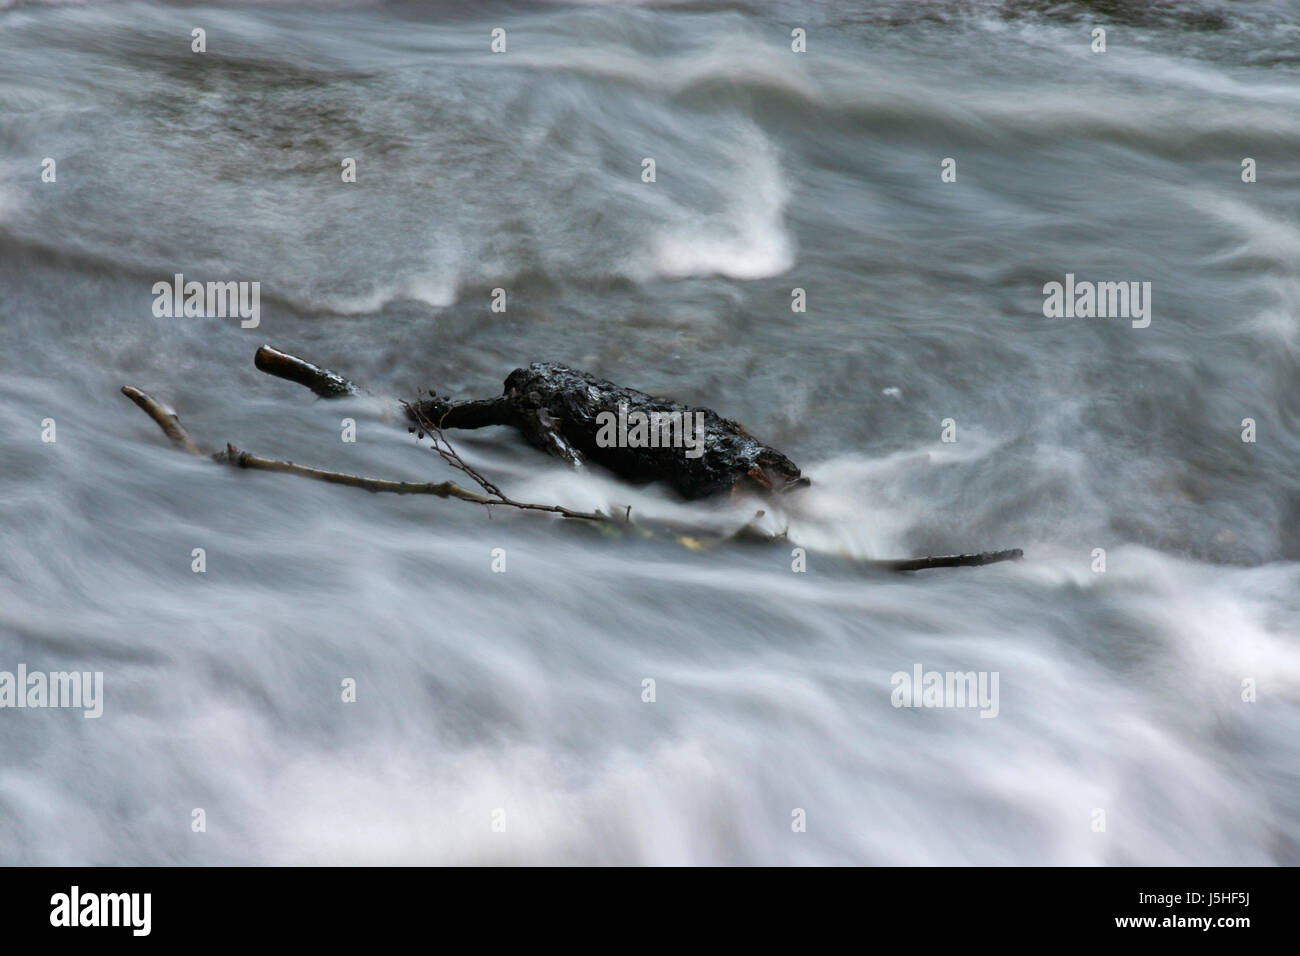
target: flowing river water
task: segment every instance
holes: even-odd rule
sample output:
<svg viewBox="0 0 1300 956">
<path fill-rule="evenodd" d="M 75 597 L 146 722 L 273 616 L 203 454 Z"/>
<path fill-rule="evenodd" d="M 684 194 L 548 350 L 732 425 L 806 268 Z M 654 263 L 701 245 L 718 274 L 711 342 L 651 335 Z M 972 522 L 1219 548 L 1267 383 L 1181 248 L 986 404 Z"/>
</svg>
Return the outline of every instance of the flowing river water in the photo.
<svg viewBox="0 0 1300 956">
<path fill-rule="evenodd" d="M 4 3 L 0 33 L 0 670 L 103 672 L 102 717 L 71 709 L 0 708 L 0 863 L 1300 864 L 1300 5 L 1280 2 L 691 2 L 637 5 Z M 136 384 L 173 406 L 198 443 L 379 477 L 463 481 L 405 431 L 390 402 L 431 387 L 464 399 L 493 396 L 514 367 L 559 360 L 623 384 L 717 409 L 792 457 L 814 483 L 763 517 L 789 544 L 696 551 L 670 540 L 610 538 L 561 519 L 426 497 L 397 497 L 223 467 L 176 452 L 118 390 Z M 514 497 L 728 530 L 756 509 L 744 498 L 685 503 L 598 471 L 571 472 L 501 428 L 453 436 L 460 451 Z M 155 315 L 152 286 L 175 276 L 261 284 L 258 320 Z M 1149 320 L 1044 316 L 1044 284 L 1076 280 L 1150 283 Z M 379 397 L 326 402 L 252 367 L 264 341 L 341 371 Z M 897 674 L 996 674 L 996 707 L 899 707 Z M 874 573 L 852 559 L 1023 547 L 1023 562 L 903 576 Z"/>
</svg>

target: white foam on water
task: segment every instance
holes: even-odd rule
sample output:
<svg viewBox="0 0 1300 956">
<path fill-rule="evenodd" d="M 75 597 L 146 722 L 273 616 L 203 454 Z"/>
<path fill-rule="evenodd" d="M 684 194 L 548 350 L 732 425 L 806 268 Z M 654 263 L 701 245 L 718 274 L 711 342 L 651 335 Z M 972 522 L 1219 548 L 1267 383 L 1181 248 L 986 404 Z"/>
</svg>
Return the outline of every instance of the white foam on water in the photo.
<svg viewBox="0 0 1300 956">
<path fill-rule="evenodd" d="M 0 473 L 0 665 L 104 670 L 105 715 L 6 711 L 0 786 L 0 864 L 427 863 L 693 863 L 1272 864 L 1297 862 L 1295 768 L 1300 765 L 1300 574 L 1290 530 L 1293 366 L 1297 305 L 1294 182 L 1274 179 L 1267 193 L 1235 181 L 1239 134 L 1263 129 L 1279 146 L 1298 125 L 1274 96 L 1252 106 L 1217 77 L 1247 84 L 1251 66 L 1192 84 L 1154 68 L 1098 82 L 1094 99 L 1023 79 L 1081 66 L 1053 45 L 1072 29 L 967 33 L 919 20 L 884 35 L 848 19 L 795 59 L 779 16 L 752 28 L 735 12 L 550 11 L 511 21 L 511 55 L 491 60 L 482 22 L 423 26 L 390 17 L 212 10 L 213 23 L 262 45 L 251 59 L 229 56 L 196 88 L 159 85 L 185 55 L 149 49 L 188 9 L 112 4 L 5 14 L 0 46 L 66 74 L 40 110 L 79 90 L 67 140 L 84 162 L 121 159 L 41 193 L 28 137 L 1 137 L 3 230 L 47 228 L 18 261 L 2 260 L 1 330 L 23 363 L 0 381 L 0 419 L 14 424 Z M 513 365 L 544 357 L 575 362 L 632 385 L 672 382 L 793 453 L 814 484 L 780 501 L 679 502 L 660 486 L 630 487 L 598 469 L 572 473 L 500 428 L 452 440 L 512 497 L 727 532 L 761 508 L 789 542 L 691 551 L 670 537 L 609 536 L 558 518 L 429 497 L 377 495 L 179 456 L 116 389 L 137 383 L 177 410 L 197 440 L 358 474 L 467 483 L 363 401 L 323 402 L 249 368 L 264 336 L 388 395 L 428 382 L 483 398 Z M 1039 319 L 1042 262 L 1086 265 L 1127 251 L 1161 257 L 1187 292 L 1176 319 L 1141 333 Z M 147 269 L 189 255 L 208 277 L 265 268 L 264 293 L 351 316 L 406 298 L 455 313 L 344 321 L 267 312 L 262 330 L 152 319 Z M 891 676 L 915 667 L 1000 673 L 999 712 L 893 707 Z M 916 541 L 1026 548 L 1024 562 L 890 576 L 851 559 L 913 555 Z M 257 108 L 286 117 L 292 154 L 262 126 L 247 127 L 192 195 L 186 157 L 221 159 L 202 147 L 215 110 L 264 94 Z M 310 152 L 377 143 L 355 193 Z M 506 317 L 456 295 L 497 277 L 530 279 Z M 987 250 L 988 284 L 944 254 L 934 237 L 967 237 Z M 1277 413 L 1249 450 L 1233 434 L 1240 396 Z M 955 188 L 939 183 L 940 129 L 970 157 Z M 644 154 L 669 157 L 654 188 L 636 178 Z M 1172 156 L 1166 132 L 1203 145 L 1205 133 L 1232 137 Z M 811 284 L 809 313 L 789 313 L 789 286 Z M 138 144 L 141 128 L 165 134 L 138 155 L 101 144 Z M 940 442 L 941 416 L 960 421 L 960 442 Z M 1117 206 L 1100 235 L 1074 228 Z M 516 22 L 561 40 L 539 50 Z M 339 442 L 343 415 L 358 420 L 357 443 Z M 1284 68 L 1257 74 L 1262 90 L 1287 82 Z M 332 84 L 323 48 L 352 73 Z M 58 443 L 38 440 L 44 417 L 58 419 Z M 207 572 L 190 571 L 192 548 L 207 549 Z M 1090 569 L 1094 546 L 1107 547 L 1106 573 Z M 261 185 L 264 210 L 234 197 Z M 207 811 L 207 833 L 189 830 L 194 808 Z"/>
<path fill-rule="evenodd" d="M 724 189 L 724 211 L 717 215 L 688 215 L 678 212 L 676 224 L 664 227 L 651 239 L 651 273 L 657 277 L 678 279 L 693 276 L 719 275 L 740 280 L 753 280 L 778 275 L 790 269 L 796 259 L 793 239 L 783 221 L 790 195 L 775 148 L 760 135 L 752 131 L 740 138 L 730 151 L 736 164 L 735 174 Z"/>
</svg>

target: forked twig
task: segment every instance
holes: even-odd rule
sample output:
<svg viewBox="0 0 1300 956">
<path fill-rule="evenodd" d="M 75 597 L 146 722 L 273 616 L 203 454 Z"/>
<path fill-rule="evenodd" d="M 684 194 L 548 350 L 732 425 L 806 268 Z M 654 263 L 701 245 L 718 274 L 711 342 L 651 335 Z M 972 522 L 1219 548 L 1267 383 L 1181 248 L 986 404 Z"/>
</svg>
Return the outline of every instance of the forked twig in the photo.
<svg viewBox="0 0 1300 956">
<path fill-rule="evenodd" d="M 482 481 L 476 470 L 466 464 L 449 445 L 449 456 L 443 457 L 490 491 L 490 495 L 481 494 L 450 482 L 411 482 L 372 478 L 300 465 L 289 461 L 264 458 L 242 450 L 228 443 L 225 450 L 209 456 L 215 461 L 242 468 L 286 473 L 328 483 L 360 488 L 374 493 L 423 494 L 446 498 L 454 498 L 483 505 L 501 505 L 522 510 L 549 512 L 569 518 L 608 522 L 610 517 L 599 512 L 587 513 L 558 506 L 516 501 L 503 494 L 490 483 Z M 121 391 L 156 422 L 169 439 L 189 453 L 199 455 L 205 454 L 191 439 L 175 414 L 167 412 L 159 402 L 139 388 L 123 386 Z"/>
<path fill-rule="evenodd" d="M 435 422 L 424 412 L 420 398 L 424 393 L 420 391 L 414 404 L 401 400 L 401 404 L 407 411 L 416 425 L 408 427 L 408 432 L 415 434 L 421 439 L 429 437 L 433 443 L 432 448 L 450 466 L 463 472 L 486 491 L 503 501 L 508 500 L 504 494 L 489 480 L 466 462 L 455 450 L 443 430 L 441 421 Z"/>
<path fill-rule="evenodd" d="M 610 516 L 600 512 L 581 512 L 555 505 L 541 505 L 516 501 L 505 495 L 500 489 L 460 456 L 442 430 L 440 423 L 433 422 L 422 410 L 418 401 L 414 404 L 403 401 L 402 406 L 407 409 L 415 424 L 407 429 L 419 438 L 429 437 L 432 442 L 431 448 L 451 467 L 465 474 L 494 498 L 495 502 L 522 510 L 531 510 L 555 513 L 570 518 L 607 522 L 614 520 Z"/>
</svg>

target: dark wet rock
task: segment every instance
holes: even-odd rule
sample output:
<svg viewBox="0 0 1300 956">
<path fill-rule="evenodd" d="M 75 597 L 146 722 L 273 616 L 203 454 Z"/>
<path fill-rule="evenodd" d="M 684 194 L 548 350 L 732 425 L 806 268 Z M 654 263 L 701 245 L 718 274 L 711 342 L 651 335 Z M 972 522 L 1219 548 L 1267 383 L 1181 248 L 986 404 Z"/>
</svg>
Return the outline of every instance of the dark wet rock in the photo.
<svg viewBox="0 0 1300 956">
<path fill-rule="evenodd" d="M 593 461 L 632 483 L 664 482 L 686 498 L 698 498 L 741 487 L 767 491 L 782 491 L 808 484 L 790 458 L 754 438 L 741 425 L 706 408 L 687 405 L 614 384 L 586 372 L 555 363 L 542 362 L 516 369 L 506 379 L 502 396 L 488 400 L 454 403 L 438 396 L 414 405 L 411 417 L 447 428 L 476 428 L 492 425 L 514 426 L 534 447 L 574 463 Z M 648 427 L 637 431 L 642 415 Z"/>
</svg>

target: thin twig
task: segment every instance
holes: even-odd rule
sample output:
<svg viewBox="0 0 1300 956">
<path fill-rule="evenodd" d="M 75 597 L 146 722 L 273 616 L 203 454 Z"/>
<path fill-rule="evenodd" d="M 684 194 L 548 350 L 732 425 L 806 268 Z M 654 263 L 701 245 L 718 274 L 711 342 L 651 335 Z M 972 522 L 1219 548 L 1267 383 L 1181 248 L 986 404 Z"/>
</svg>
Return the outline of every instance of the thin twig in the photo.
<svg viewBox="0 0 1300 956">
<path fill-rule="evenodd" d="M 309 467 L 282 460 L 267 459 L 239 449 L 228 443 L 225 451 L 211 456 L 214 460 L 239 467 L 293 474 L 319 481 L 364 489 L 373 493 L 426 494 L 446 498 L 454 498 L 484 505 L 500 504 L 522 510 L 549 512 L 568 518 L 602 521 L 610 520 L 605 514 L 580 512 L 558 506 L 515 501 L 499 493 L 491 497 L 464 488 L 452 482 L 409 482 L 378 479 Z M 192 454 L 203 455 L 202 451 L 194 444 L 175 415 L 167 413 L 159 402 L 138 388 L 125 385 L 121 390 L 153 419 L 172 441 Z"/>
<path fill-rule="evenodd" d="M 461 471 L 486 491 L 501 500 L 507 500 L 506 496 L 491 482 L 476 469 L 465 461 L 453 447 L 442 428 L 442 422 L 435 422 L 424 413 L 417 395 L 417 402 L 413 404 L 403 401 L 401 403 L 416 424 L 407 430 L 416 434 L 420 438 L 429 437 L 433 443 L 432 448 L 449 466 Z"/>
<path fill-rule="evenodd" d="M 427 494 L 445 498 L 452 497 L 483 504 L 493 503 L 493 499 L 461 487 L 451 482 L 413 482 L 378 479 L 303 466 L 289 461 L 263 458 L 241 450 L 228 442 L 225 452 L 213 456 L 214 460 L 242 468 L 288 473 L 324 482 L 359 488 L 373 493 L 414 494 Z"/>
<path fill-rule="evenodd" d="M 416 424 L 409 429 L 421 438 L 428 437 L 432 443 L 431 448 L 451 467 L 464 473 L 495 499 L 497 503 L 523 510 L 547 511 L 567 517 L 604 522 L 614 521 L 610 516 L 600 512 L 589 513 L 576 511 L 556 505 L 542 505 L 520 502 L 510 498 L 475 468 L 463 459 L 451 444 L 439 424 L 432 421 L 421 409 L 418 401 L 414 403 L 402 402 Z"/>
<path fill-rule="evenodd" d="M 1024 558 L 1022 549 L 1017 548 L 999 551 L 943 556 L 931 556 L 909 559 L 879 560 L 872 563 L 887 570 L 906 572 L 940 568 L 971 566 L 978 566 L 1010 560 L 1018 560 Z"/>
<path fill-rule="evenodd" d="M 122 386 L 121 391 L 151 417 L 169 439 L 180 448 L 193 455 L 203 455 L 202 451 L 195 445 L 175 414 L 168 411 L 156 400 L 140 389 L 130 386 Z"/>
<path fill-rule="evenodd" d="M 523 510 L 543 511 L 559 514 L 565 517 L 601 521 L 609 520 L 604 514 L 578 512 L 558 506 L 518 502 L 505 497 L 495 498 L 466 489 L 452 482 L 413 482 L 378 479 L 314 468 L 283 460 L 267 459 L 239 449 L 232 444 L 227 444 L 226 451 L 213 458 L 237 467 L 288 473 L 328 483 L 360 488 L 373 493 L 426 494 L 446 498 L 455 498 L 488 506 L 500 504 Z"/>
</svg>

